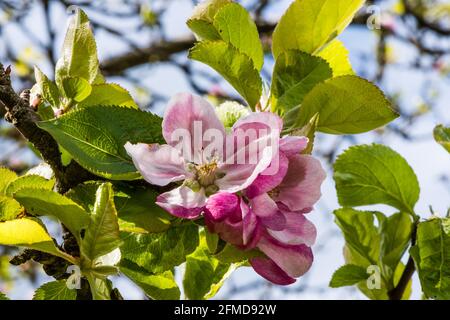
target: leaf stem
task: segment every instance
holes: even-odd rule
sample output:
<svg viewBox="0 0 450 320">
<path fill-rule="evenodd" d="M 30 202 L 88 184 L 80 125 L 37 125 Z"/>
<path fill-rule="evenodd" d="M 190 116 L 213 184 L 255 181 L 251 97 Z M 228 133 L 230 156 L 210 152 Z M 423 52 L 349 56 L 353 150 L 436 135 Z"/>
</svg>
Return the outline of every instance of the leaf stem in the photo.
<svg viewBox="0 0 450 320">
<path fill-rule="evenodd" d="M 409 258 L 400 279 L 395 288 L 388 292 L 389 300 L 401 300 L 407 286 L 415 271 L 415 265 L 412 256 L 409 256 Z M 413 225 L 413 229 L 411 235 L 411 247 L 416 244 L 416 239 L 418 220 L 414 219 L 416 220 Z"/>
</svg>

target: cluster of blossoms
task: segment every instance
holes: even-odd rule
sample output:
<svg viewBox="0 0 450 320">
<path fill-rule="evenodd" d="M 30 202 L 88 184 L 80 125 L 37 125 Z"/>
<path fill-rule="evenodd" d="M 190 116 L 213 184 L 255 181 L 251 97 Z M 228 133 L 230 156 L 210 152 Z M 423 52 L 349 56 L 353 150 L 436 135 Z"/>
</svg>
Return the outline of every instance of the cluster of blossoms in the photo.
<svg viewBox="0 0 450 320">
<path fill-rule="evenodd" d="M 313 259 L 311 248 L 315 240 L 316 232 L 314 225 L 304 217 L 320 197 L 320 185 L 326 177 L 319 161 L 308 155 L 302 155 L 301 151 L 307 146 L 308 141 L 306 137 L 288 136 L 280 137 L 284 124 L 277 115 L 267 112 L 248 112 L 232 106 L 230 114 L 219 108 L 219 112 L 201 97 L 188 94 L 179 94 L 170 101 L 165 113 L 162 128 L 167 145 L 126 144 L 126 149 L 140 173 L 151 184 L 162 186 L 177 183 L 178 187 L 159 196 L 156 203 L 176 217 L 188 219 L 196 219 L 203 215 L 208 231 L 218 234 L 221 239 L 244 250 L 259 249 L 263 255 L 250 259 L 250 263 L 256 272 L 273 283 L 281 285 L 290 284 L 310 269 Z M 229 123 L 223 124 L 224 119 Z"/>
</svg>

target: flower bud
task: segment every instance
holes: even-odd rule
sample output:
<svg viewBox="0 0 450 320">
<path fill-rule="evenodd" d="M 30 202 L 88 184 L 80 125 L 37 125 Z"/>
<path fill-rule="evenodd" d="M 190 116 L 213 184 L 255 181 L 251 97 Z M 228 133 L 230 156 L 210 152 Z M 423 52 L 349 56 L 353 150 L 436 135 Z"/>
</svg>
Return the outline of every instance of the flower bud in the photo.
<svg viewBox="0 0 450 320">
<path fill-rule="evenodd" d="M 227 101 L 216 107 L 216 113 L 219 119 L 224 125 L 228 129 L 232 127 L 236 121 L 242 117 L 246 116 L 250 114 L 250 110 L 246 107 L 236 102 Z"/>
</svg>

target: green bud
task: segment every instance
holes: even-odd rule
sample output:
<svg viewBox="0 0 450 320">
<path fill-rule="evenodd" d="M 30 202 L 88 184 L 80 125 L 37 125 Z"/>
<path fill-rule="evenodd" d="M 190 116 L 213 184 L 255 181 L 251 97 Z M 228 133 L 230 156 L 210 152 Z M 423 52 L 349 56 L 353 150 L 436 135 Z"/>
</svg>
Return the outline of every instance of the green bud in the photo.
<svg viewBox="0 0 450 320">
<path fill-rule="evenodd" d="M 227 101 L 216 107 L 216 113 L 218 117 L 225 127 L 229 129 L 233 126 L 235 122 L 241 118 L 250 114 L 250 110 L 246 107 L 236 102 Z"/>
</svg>

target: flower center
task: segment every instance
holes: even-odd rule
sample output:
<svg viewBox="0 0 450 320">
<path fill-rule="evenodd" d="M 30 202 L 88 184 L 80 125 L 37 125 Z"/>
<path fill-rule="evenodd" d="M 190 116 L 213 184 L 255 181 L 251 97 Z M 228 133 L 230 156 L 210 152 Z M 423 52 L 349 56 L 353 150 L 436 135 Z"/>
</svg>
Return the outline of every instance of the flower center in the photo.
<svg viewBox="0 0 450 320">
<path fill-rule="evenodd" d="M 212 162 L 200 165 L 195 166 L 197 180 L 201 186 L 205 187 L 205 188 L 211 185 L 213 185 L 216 178 L 215 172 L 218 167 L 217 161 L 213 160 Z"/>
<path fill-rule="evenodd" d="M 215 159 L 210 162 L 205 164 L 200 165 L 196 165 L 192 163 L 188 165 L 188 170 L 195 174 L 195 178 L 193 179 L 185 180 L 184 184 L 190 188 L 194 191 L 197 192 L 204 188 L 206 196 L 209 196 L 219 191 L 219 188 L 215 184 L 215 179 L 222 177 L 220 173 L 221 172 L 217 172 L 218 167 L 218 163 Z"/>
</svg>

